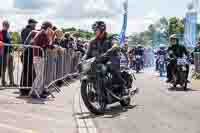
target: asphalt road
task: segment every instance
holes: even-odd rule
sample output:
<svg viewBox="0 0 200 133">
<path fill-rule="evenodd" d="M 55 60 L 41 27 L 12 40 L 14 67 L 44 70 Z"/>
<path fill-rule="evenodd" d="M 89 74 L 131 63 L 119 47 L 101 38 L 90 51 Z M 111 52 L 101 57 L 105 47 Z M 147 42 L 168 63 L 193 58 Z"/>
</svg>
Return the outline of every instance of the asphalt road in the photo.
<svg viewBox="0 0 200 133">
<path fill-rule="evenodd" d="M 127 109 L 123 109 L 117 104 L 111 107 L 110 110 L 111 113 L 106 114 L 103 116 L 94 117 L 91 116 L 94 120 L 97 127 L 100 133 L 200 133 L 200 125 L 199 127 L 200 119 L 200 102 L 199 104 L 200 91 L 188 90 L 187 92 L 179 90 L 170 90 L 170 85 L 166 84 L 165 79 L 161 79 L 150 69 L 145 71 L 145 73 L 136 74 L 137 78 L 136 84 L 140 89 L 140 93 L 137 95 L 132 103 L 133 106 Z"/>
<path fill-rule="evenodd" d="M 132 106 L 124 110 L 118 103 L 109 108 L 109 113 L 107 113 L 103 116 L 95 116 L 89 113 L 87 109 L 85 109 L 78 91 L 80 86 L 79 82 L 74 83 L 69 87 L 62 88 L 62 93 L 56 95 L 56 99 L 52 100 L 50 99 L 43 102 L 31 99 L 22 99 L 17 97 L 18 95 L 15 90 L 2 90 L 0 94 L 0 133 L 78 133 L 129 133 L 200 133 L 200 129 L 199 125 L 200 121 L 200 105 L 199 103 L 200 91 L 188 90 L 187 92 L 179 90 L 169 90 L 170 86 L 165 83 L 165 79 L 161 78 L 151 69 L 146 69 L 144 73 L 136 74 L 137 81 L 135 83 L 140 89 L 139 93 L 132 102 Z"/>
<path fill-rule="evenodd" d="M 18 91 L 16 90 L 1 90 L 0 97 L 0 133 L 67 133 L 76 133 L 78 132 L 77 127 L 78 126 L 76 122 L 74 117 L 75 113 L 79 113 L 80 112 L 75 112 L 74 107 L 75 101 L 74 97 L 77 91 L 77 83 L 75 83 L 68 87 L 61 88 L 63 93 L 55 94 L 56 98 L 54 99 L 50 98 L 46 100 L 37 100 L 35 99 L 18 97 Z M 78 103 L 77 106 L 79 107 Z"/>
</svg>

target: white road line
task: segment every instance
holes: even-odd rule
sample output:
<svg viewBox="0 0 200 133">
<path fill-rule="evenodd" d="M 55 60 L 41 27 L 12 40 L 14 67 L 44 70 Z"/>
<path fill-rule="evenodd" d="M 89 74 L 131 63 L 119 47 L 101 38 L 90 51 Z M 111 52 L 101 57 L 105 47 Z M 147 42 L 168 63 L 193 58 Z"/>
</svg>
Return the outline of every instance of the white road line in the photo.
<svg viewBox="0 0 200 133">
<path fill-rule="evenodd" d="M 81 133 L 97 133 L 97 130 L 94 123 L 93 123 L 92 119 L 89 118 L 85 119 L 81 119 L 79 118 L 84 117 L 88 115 L 89 114 L 80 114 L 83 113 L 89 112 L 85 106 L 84 105 L 80 96 L 80 94 L 79 90 L 75 96 L 75 104 L 74 102 L 75 106 L 74 104 L 75 112 L 73 113 L 78 113 L 81 115 L 75 115 L 76 120 L 78 125 L 78 132 Z"/>
<path fill-rule="evenodd" d="M 85 124 L 83 119 L 81 119 L 79 118 L 83 115 L 77 115 L 82 113 L 80 109 L 79 100 L 79 93 L 76 93 L 74 99 L 75 100 L 74 103 L 74 109 L 75 113 L 74 111 L 75 115 L 74 113 L 75 117 L 75 118 L 77 122 L 78 133 L 88 133 L 87 130 L 87 128 Z"/>
<path fill-rule="evenodd" d="M 87 126 L 89 129 L 89 133 L 97 133 L 97 130 L 95 125 L 92 119 L 90 118 L 86 119 L 85 119 Z M 89 111 L 85 106 L 81 98 L 80 99 L 80 103 L 81 107 L 83 110 L 83 112 L 89 112 Z M 80 98 L 80 95 L 79 96 Z"/>
<path fill-rule="evenodd" d="M 15 133 L 39 133 L 39 132 L 29 129 L 18 128 L 7 124 L 0 123 L 0 128 L 2 128 L 10 130 L 14 132 Z"/>
</svg>

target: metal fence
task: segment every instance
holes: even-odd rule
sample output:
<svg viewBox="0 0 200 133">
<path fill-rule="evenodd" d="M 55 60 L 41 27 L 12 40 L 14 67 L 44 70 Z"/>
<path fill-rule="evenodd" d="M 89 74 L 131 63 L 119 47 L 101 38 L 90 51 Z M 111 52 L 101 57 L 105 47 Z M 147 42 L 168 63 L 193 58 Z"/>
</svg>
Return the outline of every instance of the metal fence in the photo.
<svg viewBox="0 0 200 133">
<path fill-rule="evenodd" d="M 47 49 L 45 50 L 39 47 L 34 46 L 30 45 L 22 45 L 20 44 L 16 45 L 4 44 L 4 48 L 0 48 L 0 77 L 1 75 L 0 89 L 19 89 L 22 91 L 32 91 L 28 93 L 32 93 L 39 87 L 45 88 L 45 86 L 47 86 L 53 81 L 63 77 L 63 76 L 73 73 L 77 71 L 77 66 L 79 62 L 81 54 L 77 52 L 72 49 L 63 49 L 59 48 L 51 49 Z M 40 94 L 35 94 L 38 95 Z"/>
<path fill-rule="evenodd" d="M 200 73 L 200 52 L 195 52 L 194 55 L 194 59 L 195 71 L 196 73 Z"/>
</svg>

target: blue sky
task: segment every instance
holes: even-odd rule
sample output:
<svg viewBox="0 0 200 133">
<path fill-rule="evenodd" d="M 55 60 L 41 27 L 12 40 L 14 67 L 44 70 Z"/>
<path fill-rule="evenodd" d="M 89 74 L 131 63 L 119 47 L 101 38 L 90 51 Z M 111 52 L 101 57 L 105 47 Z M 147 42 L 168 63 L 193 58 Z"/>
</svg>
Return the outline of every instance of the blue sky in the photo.
<svg viewBox="0 0 200 133">
<path fill-rule="evenodd" d="M 122 19 L 122 4 L 121 4 L 123 0 L 5 0 L 0 0 L 1 3 L 6 3 L 0 5 L 0 21 L 7 18 L 10 22 L 11 20 L 12 30 L 19 30 L 26 25 L 27 19 L 31 17 L 35 18 L 41 22 L 45 20 L 50 20 L 56 25 L 62 27 L 75 26 L 80 28 L 89 29 L 92 22 L 98 19 L 102 19 L 106 21 L 108 25 L 108 31 L 116 32 L 120 32 Z M 176 16 L 183 17 L 187 9 L 187 5 L 191 0 L 129 0 L 129 14 L 128 29 L 128 33 L 137 32 L 143 31 L 148 25 L 154 22 L 162 16 L 166 16 L 167 17 L 172 16 Z"/>
</svg>

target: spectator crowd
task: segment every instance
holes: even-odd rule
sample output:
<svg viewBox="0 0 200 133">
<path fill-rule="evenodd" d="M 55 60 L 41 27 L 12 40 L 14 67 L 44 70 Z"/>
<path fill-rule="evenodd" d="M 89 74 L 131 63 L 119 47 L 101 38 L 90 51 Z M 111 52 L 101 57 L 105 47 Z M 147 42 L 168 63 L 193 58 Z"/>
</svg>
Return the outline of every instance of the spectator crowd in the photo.
<svg viewBox="0 0 200 133">
<path fill-rule="evenodd" d="M 64 33 L 50 22 L 48 21 L 43 22 L 39 30 L 35 30 L 38 23 L 35 19 L 29 19 L 27 25 L 21 32 L 21 42 L 24 47 L 23 51 L 20 57 L 22 65 L 22 69 L 20 85 L 16 85 L 14 81 L 14 73 L 13 73 L 15 64 L 14 59 L 14 53 L 16 49 L 13 48 L 14 44 L 11 44 L 11 37 L 9 32 L 10 24 L 8 21 L 2 21 L 2 28 L 0 31 L 0 66 L 1 86 L 10 86 L 15 87 L 19 86 L 25 88 L 20 88 L 20 95 L 25 96 L 29 95 L 31 88 L 27 89 L 26 87 L 30 87 L 31 86 L 33 90 L 38 90 L 30 95 L 33 97 L 45 97 L 49 95 L 44 86 L 44 76 L 45 68 L 48 67 L 45 62 L 45 58 L 44 57 L 47 52 L 52 54 L 59 53 L 61 54 L 70 49 L 76 52 L 80 52 L 83 57 L 88 46 L 88 42 L 76 37 L 72 34 L 68 32 Z M 5 75 L 7 69 L 8 69 L 9 85 L 5 79 Z"/>
</svg>

